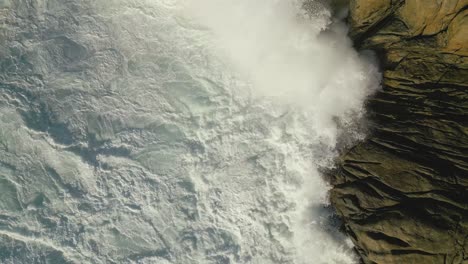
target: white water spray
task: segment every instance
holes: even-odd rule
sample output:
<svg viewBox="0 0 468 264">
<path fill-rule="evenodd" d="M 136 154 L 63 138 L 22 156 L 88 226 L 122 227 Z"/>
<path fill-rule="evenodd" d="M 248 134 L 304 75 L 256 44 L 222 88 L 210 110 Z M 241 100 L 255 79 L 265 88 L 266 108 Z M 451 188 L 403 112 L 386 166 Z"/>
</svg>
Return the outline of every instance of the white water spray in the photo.
<svg viewBox="0 0 468 264">
<path fill-rule="evenodd" d="M 188 250 L 174 248 L 176 263 L 288 263 L 306 264 L 331 263 L 354 263 L 354 255 L 345 237 L 330 229 L 327 222 L 327 192 L 329 188 L 317 170 L 331 165 L 340 131 L 336 120 L 348 125 L 362 116 L 364 99 L 379 85 L 376 67 L 364 59 L 353 49 L 344 25 L 333 23 L 329 9 L 317 2 L 309 1 L 307 12 L 303 7 L 303 2 L 294 0 L 281 1 L 275 0 L 193 0 L 189 1 L 165 1 L 161 4 L 154 1 L 133 1 L 133 4 L 111 4 L 112 7 L 123 5 L 129 10 L 116 24 L 140 36 L 143 41 L 138 44 L 124 34 L 119 36 L 121 45 L 130 48 L 129 53 L 135 55 L 134 48 L 148 54 L 158 45 L 158 52 L 165 53 L 173 68 L 169 76 L 152 76 L 164 91 L 160 96 L 176 96 L 175 112 L 184 110 L 197 121 L 182 129 L 186 137 L 198 145 L 201 152 L 182 155 L 183 168 L 174 170 L 172 178 L 187 174 L 196 194 L 196 218 L 189 225 L 197 238 L 197 247 Z M 173 219 L 175 225 L 185 226 L 181 219 Z M 178 227 L 166 226 L 178 233 Z M 139 12 L 130 14 L 137 6 Z"/>
<path fill-rule="evenodd" d="M 39 69 L 44 77 L 43 97 L 58 121 L 68 125 L 66 132 L 79 134 L 70 139 L 74 146 L 63 146 L 45 133 L 35 136 L 21 124 L 13 126 L 23 145 L 15 152 L 38 155 L 26 167 L 34 168 L 35 181 L 23 193 L 43 193 L 47 211 L 33 208 L 25 213 L 12 212 L 24 225 L 4 233 L 20 241 L 40 241 L 40 250 L 31 249 L 31 259 L 41 255 L 43 246 L 79 263 L 135 263 L 212 264 L 243 263 L 266 264 L 341 264 L 356 263 L 353 251 L 346 238 L 330 225 L 327 195 L 329 188 L 319 173 L 320 168 L 329 168 L 337 154 L 336 147 L 340 135 L 358 139 L 358 131 L 344 130 L 362 117 L 364 101 L 379 84 L 376 67 L 353 49 L 344 26 L 334 22 L 327 8 L 318 1 L 308 1 L 306 12 L 300 0 L 77 0 L 74 7 L 81 5 L 83 14 L 69 20 L 63 37 L 36 46 Z M 68 51 L 81 45 L 84 55 L 68 56 L 63 61 L 76 60 L 67 68 L 55 66 Z M 39 221 L 36 212 L 45 212 L 47 220 Z M 12 175 L 12 182 L 24 182 L 23 178 Z M 87 154 L 97 155 L 86 162 Z M 96 142 L 88 139 L 76 142 L 91 135 Z M 32 151 L 28 146 L 40 146 Z"/>
<path fill-rule="evenodd" d="M 266 102 L 272 104 L 264 110 L 285 115 L 283 122 L 268 123 L 269 131 L 265 140 L 279 156 L 269 157 L 276 165 L 269 165 L 271 180 L 285 205 L 283 217 L 275 227 L 277 232 L 271 236 L 294 255 L 290 260 L 294 263 L 353 263 L 353 256 L 346 248 L 344 237 L 331 237 L 323 224 L 325 217 L 324 212 L 316 209 L 326 204 L 326 195 L 328 188 L 321 178 L 316 168 L 331 166 L 330 162 L 336 155 L 337 136 L 341 134 L 336 120 L 349 125 L 363 114 L 363 102 L 375 89 L 379 82 L 377 70 L 374 65 L 360 55 L 353 49 L 344 25 L 332 19 L 330 10 L 319 1 L 233 0 L 201 0 L 191 2 L 188 13 L 194 16 L 196 21 L 210 30 L 213 34 L 212 48 L 217 55 L 227 60 L 232 70 L 239 72 L 243 79 L 251 82 L 250 90 L 259 105 Z M 347 131 L 348 136 L 357 131 Z"/>
</svg>

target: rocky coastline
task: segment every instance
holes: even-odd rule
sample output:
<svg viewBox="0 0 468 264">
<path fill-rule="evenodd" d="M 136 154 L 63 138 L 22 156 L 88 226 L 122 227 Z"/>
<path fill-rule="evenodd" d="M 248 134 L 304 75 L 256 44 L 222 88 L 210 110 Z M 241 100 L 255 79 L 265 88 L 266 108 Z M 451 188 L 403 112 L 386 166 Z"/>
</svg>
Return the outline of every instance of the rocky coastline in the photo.
<svg viewBox="0 0 468 264">
<path fill-rule="evenodd" d="M 331 201 L 344 223 L 345 229 L 354 243 L 363 263 L 425 263 L 468 263 L 468 51 L 468 0 L 428 0 L 350 0 L 349 5 L 349 15 L 350 35 L 358 49 L 368 49 L 376 51 L 381 61 L 383 75 L 382 90 L 369 100 L 368 107 L 372 122 L 370 136 L 339 158 L 339 169 L 331 176 L 334 187 L 330 195 Z"/>
</svg>

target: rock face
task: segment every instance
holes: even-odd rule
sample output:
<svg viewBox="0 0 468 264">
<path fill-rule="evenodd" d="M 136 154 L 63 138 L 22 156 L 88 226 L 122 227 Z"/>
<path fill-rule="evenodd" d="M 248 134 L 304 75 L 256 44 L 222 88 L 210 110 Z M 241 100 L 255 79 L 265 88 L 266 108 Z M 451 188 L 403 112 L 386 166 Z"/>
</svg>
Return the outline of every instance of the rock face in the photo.
<svg viewBox="0 0 468 264">
<path fill-rule="evenodd" d="M 335 187 L 331 193 L 331 199 L 345 223 L 346 231 L 350 234 L 364 263 L 468 263 L 468 89 L 468 0 L 351 0 L 349 22 L 351 26 L 351 35 L 359 49 L 373 49 L 381 56 L 383 76 L 383 88 L 369 103 L 373 124 L 370 136 L 341 157 L 339 169 L 331 178 Z"/>
</svg>

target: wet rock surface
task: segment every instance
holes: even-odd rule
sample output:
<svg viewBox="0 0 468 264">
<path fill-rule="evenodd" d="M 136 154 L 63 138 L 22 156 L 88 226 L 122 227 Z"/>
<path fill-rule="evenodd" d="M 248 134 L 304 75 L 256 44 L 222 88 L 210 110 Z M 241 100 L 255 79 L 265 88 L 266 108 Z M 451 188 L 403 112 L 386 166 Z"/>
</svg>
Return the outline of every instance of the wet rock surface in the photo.
<svg viewBox="0 0 468 264">
<path fill-rule="evenodd" d="M 381 0 L 351 0 L 350 5 L 350 16 L 351 34 L 358 48 L 375 50 L 379 55 L 382 63 L 383 79 L 382 90 L 368 102 L 372 123 L 370 136 L 341 157 L 338 171 L 332 175 L 333 190 L 330 199 L 344 221 L 347 232 L 353 240 L 364 263 L 468 263 L 468 60 L 468 1 L 447 0 L 439 1 L 414 0 L 410 1 Z"/>
</svg>

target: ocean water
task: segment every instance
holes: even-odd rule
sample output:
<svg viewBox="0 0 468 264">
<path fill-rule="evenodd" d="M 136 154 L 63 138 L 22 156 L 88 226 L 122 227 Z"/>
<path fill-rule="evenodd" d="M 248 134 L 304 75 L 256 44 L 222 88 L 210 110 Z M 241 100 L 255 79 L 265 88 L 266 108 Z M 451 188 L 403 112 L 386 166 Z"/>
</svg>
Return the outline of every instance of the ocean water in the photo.
<svg viewBox="0 0 468 264">
<path fill-rule="evenodd" d="M 1 53 L 0 144 L 0 263 L 247 263 L 336 264 L 357 263 L 351 243 L 340 231 L 326 196 L 330 188 L 319 171 L 332 168 L 342 142 L 355 142 L 364 136 L 359 127 L 364 120 L 364 101 L 379 86 L 378 70 L 370 57 L 357 53 L 353 48 L 344 25 L 332 18 L 326 2 L 289 0 L 188 0 L 10 1 L 0 2 L 0 18 L 6 20 L 5 35 Z"/>
</svg>

